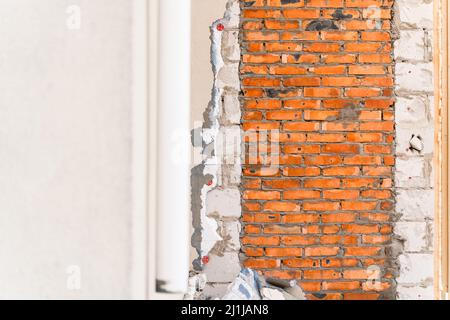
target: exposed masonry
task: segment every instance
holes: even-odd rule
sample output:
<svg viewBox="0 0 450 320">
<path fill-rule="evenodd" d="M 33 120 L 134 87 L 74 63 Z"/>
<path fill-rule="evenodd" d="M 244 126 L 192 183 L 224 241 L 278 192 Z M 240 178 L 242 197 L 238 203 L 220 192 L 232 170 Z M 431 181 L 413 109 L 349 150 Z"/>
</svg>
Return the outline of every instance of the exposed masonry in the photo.
<svg viewBox="0 0 450 320">
<path fill-rule="evenodd" d="M 396 254 L 392 252 L 392 230 L 394 222 L 394 113 L 392 29 L 392 0 L 241 0 L 242 6 L 241 48 L 243 56 L 241 72 L 243 92 L 243 130 L 280 129 L 280 167 L 269 170 L 262 169 L 267 163 L 263 156 L 257 165 L 245 163 L 243 174 L 243 250 L 246 256 L 245 265 L 261 271 L 268 276 L 297 280 L 307 294 L 307 299 L 395 299 Z"/>
<path fill-rule="evenodd" d="M 396 154 L 397 158 L 396 163 L 396 211 L 399 219 L 396 224 L 395 231 L 398 241 L 400 273 L 397 279 L 397 294 L 399 299 L 433 299 L 433 238 L 434 216 L 433 163 L 434 127 L 432 41 L 433 27 L 433 0 L 396 0 L 396 23 L 398 30 L 398 39 L 395 43 L 396 75 L 396 139 L 397 143 Z"/>
<path fill-rule="evenodd" d="M 227 6 L 224 18 L 217 21 L 211 26 L 211 60 L 214 76 L 214 82 L 211 101 L 204 114 L 204 123 L 202 128 L 193 132 L 193 146 L 202 148 L 203 159 L 200 164 L 193 168 L 191 177 L 192 185 L 192 208 L 194 232 L 192 239 L 192 244 L 199 256 L 193 263 L 195 274 L 190 281 L 190 298 L 214 298 L 223 295 L 227 287 L 236 277 L 242 268 L 239 259 L 241 226 L 239 220 L 241 213 L 241 199 L 239 187 L 241 179 L 241 138 L 240 121 L 241 115 L 239 97 L 240 86 L 239 71 L 240 55 L 239 38 L 239 29 L 240 9 L 238 0 L 229 0 Z"/>
</svg>

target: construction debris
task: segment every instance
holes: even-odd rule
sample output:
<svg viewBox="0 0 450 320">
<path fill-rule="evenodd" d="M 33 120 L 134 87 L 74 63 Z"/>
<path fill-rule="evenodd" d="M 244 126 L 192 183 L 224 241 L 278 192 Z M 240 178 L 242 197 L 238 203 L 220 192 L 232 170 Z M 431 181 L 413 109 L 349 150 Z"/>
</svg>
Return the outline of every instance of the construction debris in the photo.
<svg viewBox="0 0 450 320">
<path fill-rule="evenodd" d="M 295 280 L 289 281 L 271 278 L 266 279 L 253 270 L 249 269 L 243 269 L 233 283 L 228 288 L 226 293 L 222 298 L 222 300 L 306 300 L 303 290 L 298 286 Z"/>
</svg>

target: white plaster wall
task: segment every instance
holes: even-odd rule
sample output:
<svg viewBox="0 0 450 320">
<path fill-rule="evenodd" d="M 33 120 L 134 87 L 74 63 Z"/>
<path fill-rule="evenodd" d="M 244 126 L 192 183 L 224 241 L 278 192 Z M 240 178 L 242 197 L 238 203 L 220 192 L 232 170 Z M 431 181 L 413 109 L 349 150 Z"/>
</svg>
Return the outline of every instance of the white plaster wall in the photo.
<svg viewBox="0 0 450 320">
<path fill-rule="evenodd" d="M 203 114 L 211 99 L 212 89 L 214 81 L 214 76 L 211 61 L 211 33 L 210 29 L 214 22 L 223 17 L 226 7 L 227 0 L 192 0 L 191 5 L 192 6 L 191 13 L 192 32 L 191 37 L 191 68 L 194 72 L 191 73 L 191 128 L 193 129 L 201 127 L 204 119 Z M 192 166 L 200 164 L 194 159 L 199 159 L 201 154 L 201 148 L 196 148 L 192 147 L 193 160 Z M 191 246 L 190 260 L 192 261 L 197 258 L 197 253 L 194 247 Z M 190 233 L 194 233 L 193 228 Z"/>
<path fill-rule="evenodd" d="M 396 174 L 397 199 L 396 211 L 400 218 L 396 225 L 395 232 L 402 243 L 401 253 L 399 257 L 400 269 L 397 290 L 399 299 L 434 299 L 434 250 L 433 246 L 434 212 L 434 191 L 433 169 L 434 135 L 433 50 L 432 46 L 433 24 L 433 0 L 396 0 L 396 19 L 399 39 L 395 42 L 396 76 L 396 133 L 397 153 Z M 410 149 L 415 146 L 416 150 Z"/>
<path fill-rule="evenodd" d="M 211 51 L 210 28 L 215 21 L 223 17 L 226 7 L 227 0 L 192 0 L 192 62 L 191 67 L 193 71 L 191 77 L 192 84 L 191 109 L 191 117 L 193 128 L 201 126 L 203 119 L 203 113 L 211 99 L 212 84 L 214 80 L 211 62 Z"/>
<path fill-rule="evenodd" d="M 131 2 L 127 0 L 1 0 L 0 5 L 0 255 L 0 298 L 130 298 L 131 224 L 130 164 L 131 72 Z M 81 30 L 71 30 L 66 27 L 66 7 L 74 4 L 80 6 L 82 15 Z M 81 289 L 73 291 L 67 289 L 67 266 L 75 265 L 81 267 Z"/>
</svg>

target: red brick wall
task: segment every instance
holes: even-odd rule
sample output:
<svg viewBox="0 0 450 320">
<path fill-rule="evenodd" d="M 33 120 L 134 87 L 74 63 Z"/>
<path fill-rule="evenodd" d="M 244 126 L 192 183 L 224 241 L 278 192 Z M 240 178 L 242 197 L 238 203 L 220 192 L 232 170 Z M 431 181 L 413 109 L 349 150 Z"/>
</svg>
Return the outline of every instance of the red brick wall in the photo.
<svg viewBox="0 0 450 320">
<path fill-rule="evenodd" d="M 250 163 L 248 156 L 243 171 L 243 218 L 244 231 L 242 243 L 246 266 L 263 271 L 266 275 L 286 279 L 297 279 L 311 299 L 393 299 L 395 260 L 391 255 L 390 246 L 392 234 L 393 206 L 394 125 L 391 20 L 393 0 L 241 0 L 242 8 L 241 46 L 242 50 L 242 121 L 244 130 L 280 129 L 280 167 L 268 169 L 263 156 L 259 155 L 257 164 Z"/>
</svg>

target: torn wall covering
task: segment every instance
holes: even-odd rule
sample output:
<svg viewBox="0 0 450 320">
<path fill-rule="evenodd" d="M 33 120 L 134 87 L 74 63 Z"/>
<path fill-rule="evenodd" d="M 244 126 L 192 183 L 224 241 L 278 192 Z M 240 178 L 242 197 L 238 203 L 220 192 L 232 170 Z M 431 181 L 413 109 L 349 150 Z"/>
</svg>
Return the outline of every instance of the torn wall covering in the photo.
<svg viewBox="0 0 450 320">
<path fill-rule="evenodd" d="M 268 276 L 297 280 L 310 299 L 433 299 L 433 230 L 434 226 L 433 153 L 433 74 L 432 51 L 433 5 L 432 0 L 229 0 L 224 18 L 214 23 L 211 29 L 213 70 L 215 78 L 211 102 L 205 113 L 205 124 L 193 134 L 194 145 L 202 147 L 205 158 L 192 172 L 192 204 L 194 231 L 192 243 L 198 254 L 194 267 L 197 275 L 191 279 L 192 298 L 212 298 L 221 296 L 243 266 L 254 268 Z M 252 165 L 240 157 L 241 149 L 248 155 L 248 144 L 242 144 L 241 129 L 246 132 L 276 129 L 280 155 L 278 168 L 264 167 L 265 156 Z M 201 294 L 194 294 L 200 284 L 203 290 Z"/>
</svg>

